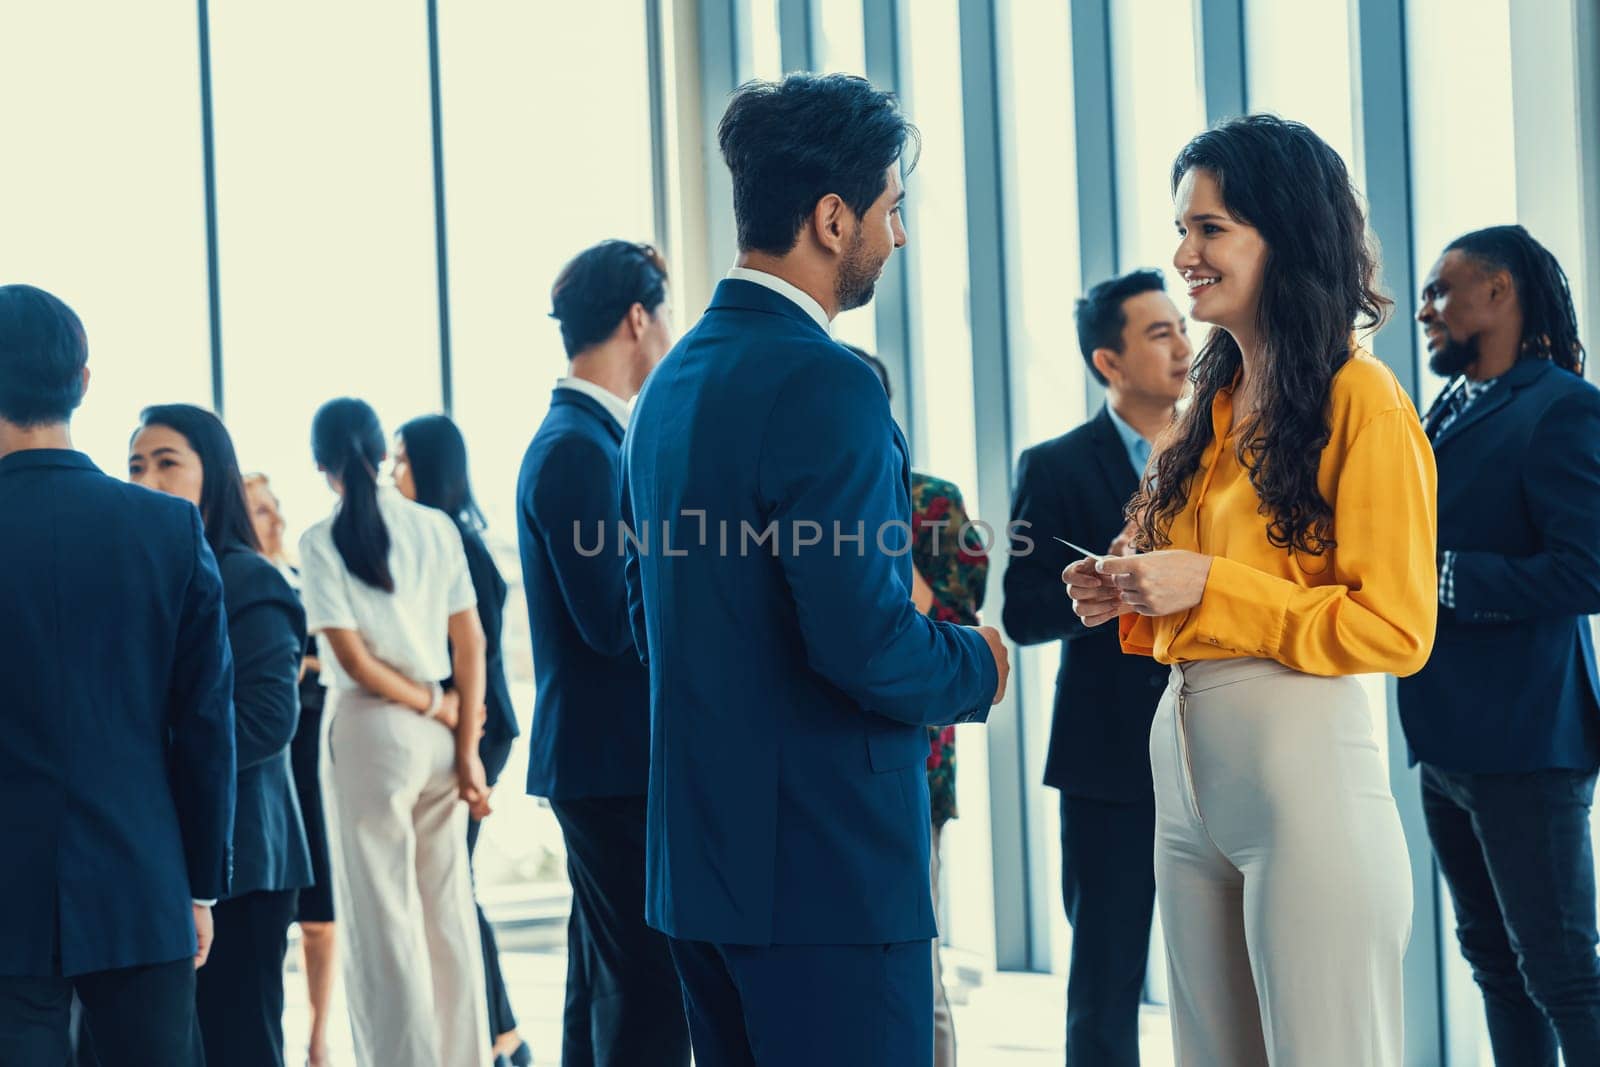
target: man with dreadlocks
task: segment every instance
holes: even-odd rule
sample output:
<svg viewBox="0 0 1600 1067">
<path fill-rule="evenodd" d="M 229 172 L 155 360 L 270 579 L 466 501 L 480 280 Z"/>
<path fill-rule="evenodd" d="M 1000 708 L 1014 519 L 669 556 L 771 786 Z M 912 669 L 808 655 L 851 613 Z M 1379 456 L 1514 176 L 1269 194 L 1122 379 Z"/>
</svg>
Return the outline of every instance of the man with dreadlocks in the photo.
<svg viewBox="0 0 1600 1067">
<path fill-rule="evenodd" d="M 1595 881 L 1589 818 L 1600 759 L 1600 689 L 1587 615 L 1600 612 L 1600 391 L 1583 379 L 1584 354 L 1566 277 L 1556 259 L 1521 226 L 1498 226 L 1469 233 L 1451 243 L 1425 279 L 1419 312 L 1433 371 L 1450 381 L 1423 421 L 1437 456 L 1440 612 L 1435 650 L 1423 671 L 1399 682 L 1400 714 L 1413 759 L 1420 762 L 1426 825 L 1455 905 L 1460 945 L 1485 999 L 1490 1036 L 1497 1063 L 1556 1067 L 1558 1045 L 1568 1064 L 1600 1064 L 1600 961 L 1597 957 Z"/>
</svg>

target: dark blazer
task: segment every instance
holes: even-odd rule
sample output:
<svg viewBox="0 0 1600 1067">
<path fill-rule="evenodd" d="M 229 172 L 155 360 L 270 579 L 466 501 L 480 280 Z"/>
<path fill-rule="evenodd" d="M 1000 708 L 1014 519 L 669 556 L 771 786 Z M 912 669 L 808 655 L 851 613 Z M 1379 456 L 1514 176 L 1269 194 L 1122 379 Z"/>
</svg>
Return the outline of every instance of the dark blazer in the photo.
<svg viewBox="0 0 1600 1067">
<path fill-rule="evenodd" d="M 1171 671 L 1146 657 L 1123 655 L 1114 624 L 1088 630 L 1074 614 L 1060 572 L 1079 555 L 1053 539 L 1059 537 L 1098 551 L 1105 549 L 1124 527 L 1123 508 L 1136 489 L 1138 478 L 1109 414 L 1105 409 L 1071 432 L 1023 451 L 1016 470 L 1011 519 L 1031 524 L 1022 532 L 1033 541 L 1031 554 L 1012 554 L 1004 578 L 1003 624 L 1010 638 L 1022 646 L 1060 640 L 1061 652 L 1044 783 L 1068 794 L 1113 801 L 1148 801 L 1153 793 L 1148 743 L 1152 718 Z"/>
<path fill-rule="evenodd" d="M 1600 389 L 1542 359 L 1522 359 L 1433 441 L 1439 474 L 1439 549 L 1456 551 L 1454 570 L 1455 610 L 1441 607 L 1434 651 L 1423 671 L 1399 681 L 1399 712 L 1412 757 L 1451 771 L 1517 772 L 1548 768 L 1592 769 L 1600 763 L 1600 686 L 1587 614 L 1600 612 Z M 1424 421 L 1431 437 L 1444 412 L 1437 403 Z"/>
<path fill-rule="evenodd" d="M 557 388 L 545 418 L 525 454 L 518 481 L 519 544 L 530 625 L 537 691 L 529 742 L 528 793 L 553 799 L 644 795 L 647 786 L 649 751 L 648 676 L 637 658 L 628 621 L 622 558 L 617 546 L 619 454 L 623 429 L 598 401 L 573 389 Z M 604 537 L 604 551 L 591 552 L 597 537 Z"/>
<path fill-rule="evenodd" d="M 754 282 L 724 280 L 706 313 L 653 372 L 638 402 L 624 447 L 623 520 L 651 542 L 648 550 L 628 542 L 629 597 L 637 645 L 648 652 L 652 698 L 646 920 L 675 938 L 737 944 L 868 944 L 927 939 L 935 934 L 928 880 L 927 725 L 985 719 L 998 681 L 991 653 L 976 630 L 923 617 L 911 601 L 909 461 L 877 376 L 791 301 Z"/>
<path fill-rule="evenodd" d="M 234 869 L 229 898 L 253 892 L 304 888 L 312 883 L 310 855 L 290 762 L 290 747 L 299 719 L 298 677 L 306 635 L 304 612 L 291 586 L 274 565 L 242 542 L 226 546 L 218 558 L 235 667 L 233 694 L 235 714 L 237 798 L 234 822 Z"/>
<path fill-rule="evenodd" d="M 477 599 L 477 609 L 485 640 L 486 685 L 485 690 L 486 723 L 481 747 L 502 747 L 520 734 L 506 679 L 502 651 L 503 617 L 508 588 L 493 559 L 490 551 L 479 532 L 458 519 L 457 526 L 461 534 L 471 580 Z M 444 686 L 450 687 L 451 679 Z"/>
<path fill-rule="evenodd" d="M 191 898 L 221 898 L 228 890 L 235 794 L 233 675 L 219 573 L 193 505 L 108 478 L 79 452 L 34 449 L 0 458 L 0 617 L 0 854 L 1 976 L 65 975 L 175 961 L 196 951 Z"/>
</svg>

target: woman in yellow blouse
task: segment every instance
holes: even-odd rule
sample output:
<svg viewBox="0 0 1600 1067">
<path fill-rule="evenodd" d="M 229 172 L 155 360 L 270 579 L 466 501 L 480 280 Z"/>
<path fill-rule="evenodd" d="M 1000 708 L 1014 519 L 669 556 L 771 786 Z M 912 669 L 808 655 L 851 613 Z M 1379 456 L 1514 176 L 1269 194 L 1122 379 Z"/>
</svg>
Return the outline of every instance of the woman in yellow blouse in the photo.
<svg viewBox="0 0 1600 1067">
<path fill-rule="evenodd" d="M 1091 626 L 1118 619 L 1124 650 L 1174 665 L 1150 738 L 1157 808 L 1156 878 L 1167 947 L 1177 1062 L 1184 1067 L 1400 1064 L 1402 1051 L 1401 965 L 1410 930 L 1412 896 L 1406 847 L 1358 673 L 1415 673 L 1431 652 L 1436 615 L 1435 476 L 1432 454 L 1411 401 L 1387 368 L 1354 343 L 1352 329 L 1379 322 L 1389 302 L 1373 288 L 1377 262 L 1366 241 L 1364 217 L 1341 158 L 1305 126 L 1266 116 L 1248 116 L 1199 134 L 1180 154 L 1172 172 L 1180 246 L 1173 262 L 1188 281 L 1195 319 L 1217 326 L 1194 364 L 1195 402 L 1168 434 L 1129 513 L 1141 554 L 1072 564 L 1063 575 L 1078 614 Z"/>
</svg>

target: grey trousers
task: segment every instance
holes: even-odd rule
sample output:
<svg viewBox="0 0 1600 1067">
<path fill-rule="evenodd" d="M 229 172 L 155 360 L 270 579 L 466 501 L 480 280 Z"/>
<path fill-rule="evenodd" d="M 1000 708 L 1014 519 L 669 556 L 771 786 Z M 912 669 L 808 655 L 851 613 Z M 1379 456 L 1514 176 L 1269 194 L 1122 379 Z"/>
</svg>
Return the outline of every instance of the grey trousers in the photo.
<svg viewBox="0 0 1600 1067">
<path fill-rule="evenodd" d="M 1176 1061 L 1179 1067 L 1399 1067 L 1402 1055 L 1402 959 L 1410 935 L 1412 895 L 1406 847 L 1383 761 L 1373 737 L 1367 698 L 1357 679 L 1306 676 L 1267 659 L 1238 659 L 1176 666 L 1153 723 L 1150 744 L 1156 803 L 1155 876 L 1167 951 Z"/>
</svg>

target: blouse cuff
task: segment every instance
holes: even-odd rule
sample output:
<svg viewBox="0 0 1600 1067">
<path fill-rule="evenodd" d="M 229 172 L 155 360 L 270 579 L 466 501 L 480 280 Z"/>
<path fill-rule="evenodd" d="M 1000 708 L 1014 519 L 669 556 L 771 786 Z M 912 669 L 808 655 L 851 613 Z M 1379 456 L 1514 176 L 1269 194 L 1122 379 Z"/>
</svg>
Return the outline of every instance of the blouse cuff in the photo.
<svg viewBox="0 0 1600 1067">
<path fill-rule="evenodd" d="M 1276 658 L 1281 645 L 1294 584 L 1233 560 L 1214 556 L 1200 603 L 1191 610 L 1186 626 L 1196 642 L 1242 656 Z"/>
</svg>

